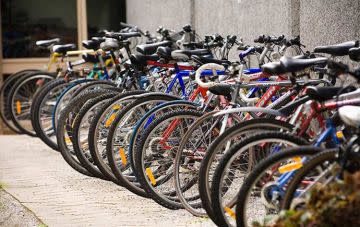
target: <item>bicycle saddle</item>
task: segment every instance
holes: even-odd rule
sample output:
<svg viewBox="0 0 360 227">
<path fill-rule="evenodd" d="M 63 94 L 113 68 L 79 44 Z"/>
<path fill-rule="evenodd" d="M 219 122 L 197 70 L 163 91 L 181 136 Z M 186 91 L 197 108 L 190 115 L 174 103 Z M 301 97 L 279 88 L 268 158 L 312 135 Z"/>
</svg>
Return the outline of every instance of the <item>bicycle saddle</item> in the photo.
<svg viewBox="0 0 360 227">
<path fill-rule="evenodd" d="M 354 47 L 358 47 L 359 46 L 359 42 L 357 41 L 350 41 L 346 42 L 338 44 L 325 46 L 319 46 L 314 48 L 314 52 L 317 53 L 321 53 L 330 54 L 336 56 L 341 56 L 348 55 L 349 53 L 349 49 Z"/>
<path fill-rule="evenodd" d="M 63 45 L 54 45 L 53 48 L 53 52 L 54 52 L 65 55 L 67 51 L 77 50 L 76 49 L 76 45 L 74 44 L 65 44 Z"/>
<path fill-rule="evenodd" d="M 219 64 L 224 66 L 226 67 L 232 64 L 231 63 L 231 62 L 227 60 L 223 60 L 215 59 L 211 57 L 201 56 L 196 55 L 192 55 L 191 57 L 193 60 L 202 64 L 211 63 Z"/>
<path fill-rule="evenodd" d="M 218 84 L 214 86 L 209 88 L 208 90 L 212 93 L 216 95 L 229 96 L 231 94 L 232 90 L 232 89 L 231 85 L 227 84 Z"/>
<path fill-rule="evenodd" d="M 282 74 L 286 73 L 286 72 L 281 65 L 280 62 L 270 62 L 265 64 L 261 67 L 263 72 L 270 74 Z"/>
<path fill-rule="evenodd" d="M 94 63 L 99 63 L 99 60 L 96 55 L 92 54 L 82 54 L 82 59 L 86 61 L 87 62 L 93 63 L 96 64 Z M 104 62 L 105 61 L 111 58 L 111 56 L 109 55 L 107 55 L 103 57 Z"/>
<path fill-rule="evenodd" d="M 97 57 L 95 55 L 91 54 L 83 54 L 82 56 L 83 60 L 85 60 L 87 62 L 94 63 L 98 63 L 99 61 Z"/>
<path fill-rule="evenodd" d="M 170 47 L 158 47 L 156 51 L 156 54 L 161 58 L 166 60 L 170 60 L 171 58 L 171 52 L 172 54 L 171 50 L 172 51 Z"/>
<path fill-rule="evenodd" d="M 347 93 L 356 90 L 356 88 L 354 87 L 349 87 L 345 89 L 342 88 L 344 87 L 320 87 L 310 86 L 306 88 L 306 94 L 312 99 L 318 101 L 325 101 L 334 98 L 334 96 L 341 94 Z"/>
<path fill-rule="evenodd" d="M 350 126 L 356 127 L 360 127 L 360 107 L 358 106 L 344 106 L 340 108 L 339 109 L 339 115 L 342 121 L 346 124 Z"/>
<path fill-rule="evenodd" d="M 358 47 L 356 48 L 351 48 L 349 51 L 349 56 L 351 60 L 356 61 L 360 61 L 360 48 Z"/>
<path fill-rule="evenodd" d="M 84 46 L 87 49 L 91 49 L 95 50 L 99 49 L 101 41 L 100 43 L 100 41 L 90 40 L 86 40 L 82 41 L 83 48 Z"/>
<path fill-rule="evenodd" d="M 105 51 L 111 50 L 115 50 L 119 49 L 119 45 L 117 40 L 116 39 L 108 38 L 106 39 L 105 40 L 105 41 L 100 44 L 100 48 L 104 50 Z"/>
<path fill-rule="evenodd" d="M 103 37 L 93 37 L 90 39 L 100 43 L 105 41 L 105 38 Z"/>
<path fill-rule="evenodd" d="M 308 86 L 306 89 L 306 96 L 304 96 L 294 101 L 279 109 L 279 112 L 283 114 L 284 116 L 288 116 L 299 106 L 309 100 L 324 101 L 328 100 L 333 99 L 334 96 L 338 95 L 339 91 L 343 88 L 341 87 L 322 87 Z M 350 92 L 356 90 L 354 87 L 349 87 L 347 88 L 342 90 L 340 94 L 342 94 Z"/>
<path fill-rule="evenodd" d="M 130 59 L 131 63 L 135 66 L 141 67 L 142 66 L 146 66 L 148 60 L 155 61 L 159 60 L 159 56 L 155 54 L 151 55 L 136 54 L 132 54 L 130 57 Z"/>
<path fill-rule="evenodd" d="M 283 57 L 280 58 L 280 64 L 284 71 L 287 72 L 295 72 L 300 71 L 315 65 L 324 66 L 327 64 L 327 58 L 323 57 L 315 58 L 304 59 L 300 58 L 295 58 L 283 56 Z"/>
<path fill-rule="evenodd" d="M 138 52 L 144 55 L 150 55 L 155 53 L 158 47 L 163 46 L 171 47 L 172 43 L 171 41 L 160 41 L 162 42 L 158 42 L 149 44 L 142 44 L 137 46 L 136 48 L 137 52 Z"/>
<path fill-rule="evenodd" d="M 270 74 L 283 74 L 287 72 L 281 64 L 280 62 L 270 62 L 265 64 L 261 67 L 263 72 Z M 299 55 L 297 56 L 290 57 L 288 58 L 297 59 L 306 59 L 310 56 L 306 55 Z"/>
<path fill-rule="evenodd" d="M 54 44 L 56 44 L 60 43 L 60 38 L 53 38 L 55 39 L 46 40 L 42 40 L 36 41 L 36 45 L 40 47 L 47 48 Z"/>
<path fill-rule="evenodd" d="M 131 28 L 135 27 L 135 25 L 127 24 L 129 23 L 120 22 L 121 29 L 122 28 Z"/>
<path fill-rule="evenodd" d="M 119 33 L 119 38 L 122 40 L 134 37 L 141 37 L 141 34 L 138 32 L 130 32 L 126 33 Z"/>
<path fill-rule="evenodd" d="M 175 50 L 171 52 L 171 56 L 173 59 L 180 60 L 188 60 L 192 55 L 201 56 L 207 55 L 211 55 L 211 52 L 207 49 L 196 49 L 194 50 Z"/>
</svg>

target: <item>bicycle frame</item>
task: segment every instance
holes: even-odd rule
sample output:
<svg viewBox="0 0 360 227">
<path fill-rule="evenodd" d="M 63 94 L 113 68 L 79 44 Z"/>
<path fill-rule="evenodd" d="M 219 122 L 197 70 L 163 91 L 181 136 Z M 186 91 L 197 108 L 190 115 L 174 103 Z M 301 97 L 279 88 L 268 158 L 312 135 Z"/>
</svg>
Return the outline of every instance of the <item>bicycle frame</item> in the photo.
<svg viewBox="0 0 360 227">
<path fill-rule="evenodd" d="M 332 119 L 328 118 L 327 120 L 326 118 L 326 125 L 325 129 L 320 135 L 314 144 L 314 147 L 320 147 L 322 143 L 329 139 L 334 143 L 336 147 L 340 146 L 341 143 L 337 136 L 337 131 Z M 306 122 L 310 122 L 306 125 L 310 124 L 311 119 L 314 115 L 318 115 L 318 112 L 322 109 L 333 109 L 338 107 L 339 106 L 355 104 L 359 103 L 360 99 L 356 99 L 352 100 L 348 100 L 336 102 L 332 101 L 327 102 L 323 106 L 319 104 L 318 106 L 317 104 L 315 111 L 313 111 L 317 114 L 311 114 Z M 279 190 L 276 192 L 281 194 L 279 195 L 284 195 L 284 190 L 282 189 L 294 175 L 297 171 L 296 169 L 291 171 L 290 171 L 280 176 L 278 180 L 277 181 L 277 185 L 276 190 Z M 302 158 L 301 163 L 304 163 L 307 159 L 308 158 Z M 304 132 L 303 128 L 300 132 Z M 314 108 L 311 109 L 314 110 Z"/>
<path fill-rule="evenodd" d="M 177 119 L 170 123 L 169 127 L 165 130 L 160 141 L 160 142 L 164 147 L 164 149 L 170 149 L 166 144 L 165 146 L 166 141 L 172 132 L 176 127 L 180 120 Z M 274 86 L 270 86 L 271 87 L 267 90 L 270 90 L 270 88 L 273 88 L 265 98 L 267 101 L 266 103 L 270 101 L 271 97 L 282 87 Z M 229 116 L 230 115 L 226 114 L 223 119 L 222 126 L 220 130 L 220 134 L 221 133 L 225 130 L 227 123 L 231 124 L 231 120 L 229 120 Z M 238 84 L 240 85 L 236 87 L 235 95 L 233 97 L 232 103 L 234 103 L 238 96 L 237 97 L 240 87 L 242 87 L 242 84 Z M 263 84 L 260 82 L 262 81 L 266 81 L 269 79 L 264 78 L 259 80 L 262 80 L 257 83 L 261 85 L 264 85 L 264 87 L 268 87 L 269 86 L 267 83 Z M 267 74 L 261 74 L 254 78 L 263 77 Z M 212 73 L 211 71 L 207 72 L 208 71 L 202 71 L 206 74 L 207 73 Z M 222 102 L 224 103 L 224 98 L 222 98 Z M 252 90 L 252 92 L 256 92 L 256 90 Z M 256 88 L 260 89 L 262 86 Z"/>
</svg>

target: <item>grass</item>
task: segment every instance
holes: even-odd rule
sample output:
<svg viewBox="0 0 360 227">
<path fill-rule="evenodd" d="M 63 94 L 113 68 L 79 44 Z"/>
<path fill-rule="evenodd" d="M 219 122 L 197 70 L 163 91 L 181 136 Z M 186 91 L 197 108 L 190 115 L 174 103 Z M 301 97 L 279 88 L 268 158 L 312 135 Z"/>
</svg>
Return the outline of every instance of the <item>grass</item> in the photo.
<svg viewBox="0 0 360 227">
<path fill-rule="evenodd" d="M 4 189 L 5 187 L 5 183 L 1 182 L 0 183 L 0 189 Z"/>
</svg>

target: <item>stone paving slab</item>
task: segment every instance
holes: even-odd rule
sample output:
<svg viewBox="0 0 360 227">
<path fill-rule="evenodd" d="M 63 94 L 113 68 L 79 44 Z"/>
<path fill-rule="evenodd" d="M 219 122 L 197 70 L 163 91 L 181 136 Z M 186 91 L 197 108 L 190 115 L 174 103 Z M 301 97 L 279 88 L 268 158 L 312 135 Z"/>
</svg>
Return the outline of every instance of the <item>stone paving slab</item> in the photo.
<svg viewBox="0 0 360 227">
<path fill-rule="evenodd" d="M 82 175 L 66 164 L 60 154 L 50 149 L 37 138 L 33 138 L 26 136 L 13 136 L 0 136 L 0 182 L 5 184 L 5 190 L 17 199 L 25 206 L 35 213 L 44 223 L 50 226 L 168 226 L 214 226 L 209 219 L 196 218 L 184 210 L 169 210 L 148 199 L 142 198 L 112 183 Z"/>
</svg>

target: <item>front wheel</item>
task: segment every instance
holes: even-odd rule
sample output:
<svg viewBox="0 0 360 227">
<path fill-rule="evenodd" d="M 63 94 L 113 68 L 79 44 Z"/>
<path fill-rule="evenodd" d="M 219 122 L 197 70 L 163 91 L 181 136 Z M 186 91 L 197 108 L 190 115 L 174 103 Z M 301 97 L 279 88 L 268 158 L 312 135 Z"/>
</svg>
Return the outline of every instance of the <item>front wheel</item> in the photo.
<svg viewBox="0 0 360 227">
<path fill-rule="evenodd" d="M 299 204 L 305 201 L 305 197 L 311 190 L 315 185 L 320 185 L 327 184 L 337 177 L 334 173 L 337 173 L 336 169 L 340 169 L 340 167 L 336 161 L 339 153 L 339 149 L 333 149 L 329 150 L 326 150 L 316 155 L 309 160 L 304 164 L 304 167 L 299 170 L 290 182 L 285 194 L 282 205 L 282 209 L 290 209 L 290 207 L 296 208 Z"/>
<path fill-rule="evenodd" d="M 304 146 L 300 147 L 296 147 L 283 150 L 260 161 L 244 181 L 238 193 L 236 204 L 236 223 L 238 227 L 252 226 L 253 222 L 263 223 L 266 216 L 278 213 L 279 209 L 278 205 L 280 204 L 287 186 L 293 175 L 292 171 L 295 171 L 302 167 L 301 160 L 308 158 L 322 151 L 321 148 L 310 146 Z"/>
</svg>

